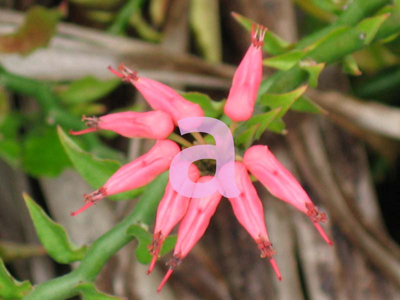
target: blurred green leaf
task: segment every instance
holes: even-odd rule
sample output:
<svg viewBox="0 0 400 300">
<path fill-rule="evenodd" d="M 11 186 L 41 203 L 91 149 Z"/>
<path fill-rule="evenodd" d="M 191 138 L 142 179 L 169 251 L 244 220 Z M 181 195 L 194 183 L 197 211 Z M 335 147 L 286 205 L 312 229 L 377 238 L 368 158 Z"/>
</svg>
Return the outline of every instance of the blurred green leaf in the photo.
<svg viewBox="0 0 400 300">
<path fill-rule="evenodd" d="M 144 40 L 157 43 L 161 41 L 162 39 L 162 34 L 159 32 L 155 30 L 149 25 L 145 19 L 142 14 L 143 14 L 141 10 L 140 10 L 138 11 L 137 11 L 130 17 L 129 22 L 130 25 L 135 28 L 136 31 Z"/>
<path fill-rule="evenodd" d="M 384 14 L 369 18 L 367 18 L 360 22 L 356 27 L 359 31 L 361 31 L 362 36 L 361 37 L 366 45 L 370 44 L 374 38 L 379 29 L 387 18 L 390 16 L 390 13 L 385 13 L 387 14 Z"/>
<path fill-rule="evenodd" d="M 336 18 L 332 11 L 323 9 L 318 5 L 314 4 L 315 0 L 294 0 L 295 3 L 303 10 L 308 14 L 320 20 L 322 20 L 326 22 L 333 22 Z"/>
<path fill-rule="evenodd" d="M 317 104 L 312 101 L 311 99 L 304 95 L 302 95 L 293 103 L 290 109 L 294 111 L 296 111 L 308 113 L 318 113 L 316 114 L 322 113 L 326 114 L 328 112 L 321 107 Z"/>
<path fill-rule="evenodd" d="M 168 2 L 170 0 L 150 0 L 150 6 L 149 11 L 151 20 L 153 24 L 157 27 L 159 27 L 164 21 L 167 14 Z"/>
<path fill-rule="evenodd" d="M 250 147 L 253 141 L 258 128 L 259 128 L 259 125 L 257 124 L 250 127 L 239 133 L 235 139 L 235 144 L 237 145 L 241 145 L 246 149 Z"/>
<path fill-rule="evenodd" d="M 259 126 L 258 127 L 255 133 L 254 138 L 254 139 L 258 140 L 261 136 L 267 129 L 269 125 L 277 116 L 281 110 L 281 108 L 277 108 L 268 112 L 260 114 L 254 116 L 246 122 L 246 127 L 249 128 L 255 125 Z"/>
<path fill-rule="evenodd" d="M 324 68 L 325 67 L 325 63 L 321 63 L 317 64 L 315 61 L 311 60 L 304 60 L 299 62 L 299 64 L 300 68 L 308 72 L 309 77 L 308 78 L 308 82 L 310 86 L 316 88 L 318 85 L 318 79 L 320 74 Z"/>
<path fill-rule="evenodd" d="M 122 165 L 117 161 L 109 159 L 100 159 L 91 154 L 84 151 L 69 137 L 65 133 L 59 126 L 58 130 L 58 134 L 65 151 L 80 175 L 95 189 L 97 189 L 103 185 Z M 133 190 L 108 197 L 110 200 L 123 200 L 135 198 L 142 193 L 144 187 Z"/>
<path fill-rule="evenodd" d="M 215 63 L 221 62 L 222 58 L 222 45 L 220 28 L 219 9 L 219 0 L 190 0 L 190 22 L 196 38 L 196 41 L 203 55 L 206 60 Z"/>
<path fill-rule="evenodd" d="M 263 48 L 266 52 L 271 54 L 272 55 L 279 55 L 285 52 L 293 46 L 293 45 L 281 38 L 276 34 L 269 30 L 267 30 L 267 31 L 264 38 L 264 43 Z M 251 32 L 251 30 L 252 24 L 256 24 L 257 23 L 237 13 L 233 12 L 232 11 L 232 16 L 234 17 L 237 22 L 250 32 Z"/>
<path fill-rule="evenodd" d="M 127 235 L 133 235 L 138 241 L 138 245 L 135 252 L 138 261 L 143 264 L 149 264 L 153 257 L 149 254 L 147 246 L 151 244 L 152 240 L 152 235 L 142 227 L 139 225 L 131 225 L 127 231 Z M 166 238 L 162 246 L 160 253 L 161 256 L 165 255 L 173 249 L 176 243 L 177 237 L 175 236 L 171 236 Z"/>
<path fill-rule="evenodd" d="M 39 239 L 49 255 L 57 262 L 63 264 L 68 264 L 73 262 L 82 260 L 85 255 L 87 250 L 87 246 L 77 247 L 71 242 L 64 228 L 60 224 L 56 223 L 48 217 L 41 207 L 34 202 L 26 193 L 23 196 L 30 214 Z"/>
<path fill-rule="evenodd" d="M 55 9 L 49 9 L 39 6 L 34 6 L 27 12 L 24 24 L 19 27 L 14 33 L 0 36 L 0 52 L 7 53 L 18 53 L 26 55 L 38 48 L 46 47 L 55 33 L 57 24 L 62 15 L 62 11 Z"/>
<path fill-rule="evenodd" d="M 66 167 L 71 166 L 71 163 L 68 157 L 65 153 L 57 135 L 56 127 L 52 126 L 39 126 L 28 132 L 24 140 L 22 152 L 22 166 L 25 171 L 34 176 L 50 176 L 50 177 L 59 175 Z"/>
<path fill-rule="evenodd" d="M 127 300 L 124 298 L 122 298 L 106 294 L 99 291 L 98 291 L 93 283 L 86 282 L 78 285 L 76 288 L 80 293 L 83 298 L 83 300 Z"/>
<path fill-rule="evenodd" d="M 22 121 L 20 115 L 14 112 L 5 115 L 0 121 L 0 158 L 4 159 L 8 163 L 15 168 L 20 162 L 21 156 L 21 151 L 22 147 L 17 135 Z"/>
<path fill-rule="evenodd" d="M 345 57 L 342 62 L 342 70 L 346 73 L 355 76 L 359 76 L 363 73 L 360 70 L 356 61 L 352 55 L 349 55 Z"/>
<path fill-rule="evenodd" d="M 208 95 L 196 92 L 190 92 L 188 93 L 183 93 L 181 94 L 185 99 L 197 104 L 199 104 L 203 110 L 206 117 L 217 118 L 223 113 L 223 109 L 225 104 L 225 101 L 215 101 L 211 99 Z"/>
<path fill-rule="evenodd" d="M 285 124 L 282 119 L 275 119 L 269 124 L 268 129 L 269 130 L 276 133 L 285 135 L 287 132 Z"/>
<path fill-rule="evenodd" d="M 0 299 L 5 300 L 11 300 L 22 299 L 26 295 L 32 290 L 32 286 L 29 281 L 20 282 L 14 279 L 7 270 L 1 258 L 0 259 Z"/>
<path fill-rule="evenodd" d="M 125 35 L 126 29 L 127 26 L 132 15 L 139 10 L 143 6 L 144 0 L 127 0 L 122 8 L 120 9 L 115 18 L 114 21 L 108 29 L 107 31 L 112 34 L 117 35 Z"/>
<path fill-rule="evenodd" d="M 9 113 L 10 109 L 9 104 L 9 100 L 6 93 L 0 85 L 0 124 L 2 121 L 6 116 Z"/>
<path fill-rule="evenodd" d="M 105 96 L 115 89 L 122 81 L 118 79 L 100 80 L 93 76 L 88 76 L 72 82 L 67 89 L 58 92 L 59 99 L 67 104 L 76 104 L 85 103 L 97 100 Z"/>
<path fill-rule="evenodd" d="M 85 7 L 86 8 L 105 9 L 111 9 L 116 7 L 120 5 L 123 1 L 124 0 L 68 0 L 68 2 Z"/>
<path fill-rule="evenodd" d="M 278 56 L 276 56 L 269 58 L 263 60 L 263 64 L 267 66 L 275 68 L 279 70 L 288 70 L 294 66 L 303 58 L 305 54 L 303 51 L 299 50 L 295 50 L 288 52 Z"/>
</svg>

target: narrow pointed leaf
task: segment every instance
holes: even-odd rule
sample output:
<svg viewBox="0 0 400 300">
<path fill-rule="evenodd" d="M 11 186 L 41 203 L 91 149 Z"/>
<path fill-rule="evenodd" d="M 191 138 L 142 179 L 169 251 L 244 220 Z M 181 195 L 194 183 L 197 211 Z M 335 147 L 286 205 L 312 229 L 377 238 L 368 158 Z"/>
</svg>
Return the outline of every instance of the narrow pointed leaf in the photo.
<svg viewBox="0 0 400 300">
<path fill-rule="evenodd" d="M 72 82 L 66 89 L 58 92 L 58 95 L 61 100 L 62 101 L 67 104 L 72 104 L 85 103 L 97 100 L 105 96 L 115 89 L 122 82 L 118 79 L 104 80 L 100 80 L 93 76 L 88 76 Z"/>
<path fill-rule="evenodd" d="M 263 60 L 263 64 L 267 66 L 272 67 L 279 70 L 288 70 L 294 66 L 303 58 L 305 54 L 303 51 L 298 50 L 294 50 L 289 52 L 288 52 L 281 55 L 272 57 L 273 58 L 268 58 Z"/>
<path fill-rule="evenodd" d="M 77 247 L 71 242 L 64 228 L 59 224 L 50 219 L 40 206 L 35 203 L 27 194 L 24 194 L 24 198 L 38 236 L 42 244 L 50 256 L 59 263 L 66 264 L 77 261 L 82 260 L 87 250 L 87 246 Z"/>
<path fill-rule="evenodd" d="M 293 45 L 283 39 L 273 32 L 269 30 L 265 33 L 263 49 L 272 55 L 279 55 L 285 52 L 293 46 Z M 237 13 L 233 12 L 232 15 L 239 24 L 241 25 L 250 32 L 251 30 L 252 24 L 256 24 L 257 23 Z"/>
<path fill-rule="evenodd" d="M 1 258 L 0 259 L 0 299 L 5 300 L 11 300 L 22 299 L 26 295 L 32 290 L 32 286 L 30 282 L 26 281 L 20 282 L 14 279 L 7 270 Z"/>
<path fill-rule="evenodd" d="M 268 112 L 254 116 L 246 122 L 246 127 L 249 128 L 255 125 L 259 125 L 254 136 L 255 140 L 259 139 L 264 132 L 268 127 L 271 122 L 275 119 L 281 110 L 281 108 L 277 108 Z"/>
<path fill-rule="evenodd" d="M 81 284 L 76 287 L 76 288 L 80 293 L 83 298 L 83 300 L 127 300 L 126 298 L 122 298 L 106 294 L 99 291 L 98 291 L 93 283 L 81 283 Z"/>
<path fill-rule="evenodd" d="M 0 52 L 7 53 L 13 53 L 28 54 L 38 48 L 47 46 L 52 37 L 55 33 L 57 24 L 59 20 L 62 16 L 62 12 L 56 9 L 49 9 L 39 6 L 33 6 L 27 13 L 25 21 L 23 25 L 17 29 L 15 33 L 0 36 Z"/>
<path fill-rule="evenodd" d="M 260 124 L 256 124 L 241 132 L 235 139 L 235 144 L 239 145 L 243 145 L 245 149 L 249 148 L 255 138 L 255 133 L 256 135 L 257 130 L 260 126 Z"/>
<path fill-rule="evenodd" d="M 286 126 L 283 120 L 280 117 L 278 120 L 278 118 L 274 120 L 268 125 L 268 130 L 269 130 L 276 133 L 285 135 L 286 134 L 287 134 Z"/>
<path fill-rule="evenodd" d="M 309 76 L 308 81 L 309 85 L 314 88 L 318 86 L 318 79 L 320 74 L 324 68 L 325 67 L 325 63 L 321 63 L 317 64 L 315 61 L 309 60 L 299 61 L 299 67 L 308 72 Z"/>
<path fill-rule="evenodd" d="M 138 242 L 138 245 L 135 252 L 136 257 L 139 262 L 143 264 L 149 264 L 153 257 L 149 254 L 147 246 L 151 244 L 152 240 L 152 235 L 142 227 L 139 225 L 131 225 L 127 231 L 127 235 L 134 235 Z M 166 254 L 171 251 L 174 247 L 176 243 L 177 237 L 175 236 L 169 236 L 163 244 L 160 254 L 162 256 Z"/>
<path fill-rule="evenodd" d="M 69 137 L 65 133 L 59 126 L 58 130 L 58 134 L 62 144 L 69 158 L 80 175 L 95 189 L 97 189 L 103 185 L 122 165 L 117 161 L 109 159 L 100 159 L 91 154 L 84 151 Z M 135 198 L 143 192 L 144 187 L 108 197 L 113 200 L 123 200 Z"/>
<path fill-rule="evenodd" d="M 211 99 L 208 95 L 197 92 L 190 92 L 188 93 L 183 93 L 182 95 L 185 99 L 197 104 L 199 104 L 203 110 L 206 117 L 217 118 L 223 113 L 223 109 L 225 102 L 226 101 L 215 101 Z"/>
<path fill-rule="evenodd" d="M 356 26 L 356 28 L 360 31 L 365 44 L 367 45 L 371 43 L 379 29 L 384 22 L 390 15 L 390 13 L 386 13 L 378 16 L 365 19 Z"/>
<path fill-rule="evenodd" d="M 345 57 L 342 62 L 342 69 L 345 73 L 356 76 L 360 76 L 362 73 L 360 70 L 356 61 L 352 55 L 349 55 Z"/>
<path fill-rule="evenodd" d="M 290 109 L 294 111 L 296 111 L 308 113 L 312 113 L 321 114 L 319 113 L 327 114 L 327 111 L 314 102 L 308 97 L 304 95 L 303 95 L 297 99 L 293 104 Z"/>
</svg>

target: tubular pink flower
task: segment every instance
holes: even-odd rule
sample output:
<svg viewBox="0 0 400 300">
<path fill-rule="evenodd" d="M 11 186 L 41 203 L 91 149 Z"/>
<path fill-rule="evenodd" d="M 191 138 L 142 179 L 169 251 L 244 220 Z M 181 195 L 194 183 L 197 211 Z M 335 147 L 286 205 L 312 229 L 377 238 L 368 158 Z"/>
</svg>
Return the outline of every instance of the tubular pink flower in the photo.
<svg viewBox="0 0 400 300">
<path fill-rule="evenodd" d="M 260 249 L 262 258 L 268 257 L 279 280 L 282 279 L 281 274 L 274 259 L 271 257 L 277 252 L 273 248 L 268 236 L 267 230 L 264 217 L 264 210 L 260 199 L 257 194 L 256 190 L 251 181 L 246 168 L 242 162 L 235 162 L 235 177 L 237 186 L 241 193 L 238 197 L 233 198 L 229 198 L 235 215 L 240 223 L 249 233 L 255 241 Z"/>
<path fill-rule="evenodd" d="M 316 228 L 327 243 L 332 245 L 332 243 L 318 222 L 326 222 L 326 214 L 318 211 L 307 194 L 296 179 L 276 158 L 268 148 L 267 146 L 256 145 L 258 146 L 253 146 L 247 150 L 244 156 L 243 161 L 248 170 L 269 190 L 272 195 L 292 205 L 307 215 L 311 220 Z"/>
<path fill-rule="evenodd" d="M 178 120 L 189 117 L 200 117 L 204 116 L 204 112 L 200 106 L 185 99 L 173 89 L 161 83 L 151 79 L 143 77 L 139 77 L 136 71 L 132 71 L 122 64 L 118 67 L 121 73 L 109 67 L 110 71 L 119 77 L 135 86 L 154 110 L 160 110 L 169 114 L 177 125 Z"/>
<path fill-rule="evenodd" d="M 174 252 L 173 258 L 168 262 L 169 269 L 157 290 L 159 293 L 165 284 L 175 268 L 177 267 L 188 254 L 198 241 L 204 234 L 210 222 L 211 218 L 214 214 L 222 196 L 218 191 L 213 194 L 203 198 L 192 198 L 187 211 L 180 224 L 178 232 L 178 237 Z M 200 178 L 198 182 L 205 182 L 211 180 L 213 176 L 205 176 Z"/>
<path fill-rule="evenodd" d="M 148 270 L 148 275 L 152 272 L 158 257 L 164 241 L 175 226 L 182 219 L 186 212 L 189 205 L 190 199 L 189 197 L 182 196 L 175 191 L 169 182 L 166 187 L 165 193 L 158 207 L 154 232 L 152 243 L 148 247 L 149 253 L 154 256 Z M 189 177 L 191 181 L 195 182 L 199 179 L 200 175 L 198 168 L 192 164 L 189 169 Z"/>
<path fill-rule="evenodd" d="M 246 53 L 234 74 L 232 85 L 224 109 L 225 114 L 234 121 L 244 121 L 250 119 L 252 115 L 259 88 L 262 78 L 262 51 L 261 47 L 263 44 L 266 28 L 258 25 L 256 29 L 254 24 L 252 30 L 252 43 Z"/>
<path fill-rule="evenodd" d="M 77 215 L 97 202 L 105 197 L 137 188 L 146 185 L 154 179 L 160 174 L 168 169 L 172 160 L 176 154 L 180 152 L 180 148 L 175 142 L 168 140 L 158 140 L 151 150 L 130 163 L 123 166 L 113 174 L 103 186 L 97 190 L 87 195 L 83 195 L 85 199 L 85 205 L 80 209 L 71 215 Z"/>
<path fill-rule="evenodd" d="M 138 112 L 130 112 L 124 112 L 109 114 L 98 118 L 96 117 L 89 117 L 83 116 L 81 121 L 86 121 L 85 125 L 89 127 L 88 129 L 77 131 L 70 131 L 71 134 L 78 135 L 101 130 L 108 130 L 113 131 L 121 135 L 129 138 L 133 138 L 137 137 L 141 138 L 158 139 L 165 139 L 174 129 L 174 124 L 171 118 L 167 113 L 160 111 Z"/>
</svg>

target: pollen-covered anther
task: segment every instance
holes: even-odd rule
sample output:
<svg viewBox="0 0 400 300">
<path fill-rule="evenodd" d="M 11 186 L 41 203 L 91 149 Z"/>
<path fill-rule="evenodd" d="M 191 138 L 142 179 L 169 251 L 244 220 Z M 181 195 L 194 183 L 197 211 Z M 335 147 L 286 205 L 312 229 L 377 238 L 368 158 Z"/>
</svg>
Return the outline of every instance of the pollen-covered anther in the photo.
<svg viewBox="0 0 400 300">
<path fill-rule="evenodd" d="M 106 189 L 103 187 L 102 187 L 97 190 L 89 194 L 83 194 L 84 199 L 85 203 L 94 202 L 96 202 L 102 199 L 107 196 Z"/>
<path fill-rule="evenodd" d="M 321 213 L 312 203 L 306 203 L 305 205 L 307 209 L 306 215 L 315 223 L 319 223 L 321 222 L 323 223 L 327 221 L 327 218 L 325 213 Z"/>
<path fill-rule="evenodd" d="M 82 121 L 85 121 L 85 125 L 90 128 L 93 128 L 98 129 L 100 121 L 100 118 L 96 117 L 86 117 L 84 114 L 82 117 Z"/>
<path fill-rule="evenodd" d="M 149 245 L 148 246 L 149 254 L 154 256 L 155 254 L 157 257 L 161 249 L 163 238 L 164 240 L 161 230 L 153 235 L 153 239 L 151 244 Z"/>
<path fill-rule="evenodd" d="M 261 252 L 261 258 L 266 258 L 266 257 L 270 258 L 274 255 L 276 254 L 276 250 L 275 250 L 270 242 L 264 238 L 260 237 L 260 239 L 256 240 L 256 241 L 258 248 Z"/>
<path fill-rule="evenodd" d="M 252 44 L 256 47 L 262 47 L 264 43 L 264 39 L 266 32 L 268 29 L 265 27 L 259 24 L 253 24 L 252 27 Z"/>
</svg>

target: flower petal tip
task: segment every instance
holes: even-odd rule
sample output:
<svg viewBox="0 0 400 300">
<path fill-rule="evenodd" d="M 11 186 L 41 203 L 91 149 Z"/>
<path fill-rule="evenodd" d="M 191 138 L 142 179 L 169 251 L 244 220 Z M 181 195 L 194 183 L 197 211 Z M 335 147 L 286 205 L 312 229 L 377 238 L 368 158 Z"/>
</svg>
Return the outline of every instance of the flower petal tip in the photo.
<svg viewBox="0 0 400 300">
<path fill-rule="evenodd" d="M 314 225 L 322 237 L 326 242 L 328 244 L 332 246 L 333 246 L 333 243 L 329 238 L 319 223 L 313 222 Z"/>
<path fill-rule="evenodd" d="M 166 274 L 159 286 L 158 285 L 157 292 L 160 293 L 163 287 L 168 280 L 171 275 L 172 275 L 173 271 L 173 269 L 169 269 Z"/>
<path fill-rule="evenodd" d="M 77 131 L 69 130 L 69 134 L 74 135 L 80 135 L 96 131 L 96 128 L 88 128 L 83 130 Z"/>
<path fill-rule="evenodd" d="M 76 211 L 71 213 L 70 215 L 73 216 L 75 216 L 81 213 L 96 203 L 94 202 L 87 202 L 86 204 Z"/>
<path fill-rule="evenodd" d="M 272 258 L 270 258 L 270 262 L 274 270 L 279 281 L 283 280 L 282 279 L 281 273 L 277 265 L 276 261 Z"/>
<path fill-rule="evenodd" d="M 148 270 L 147 273 L 147 275 L 150 275 L 152 272 L 154 268 L 157 261 L 158 256 L 157 255 L 153 255 L 153 257 Z"/>
</svg>

